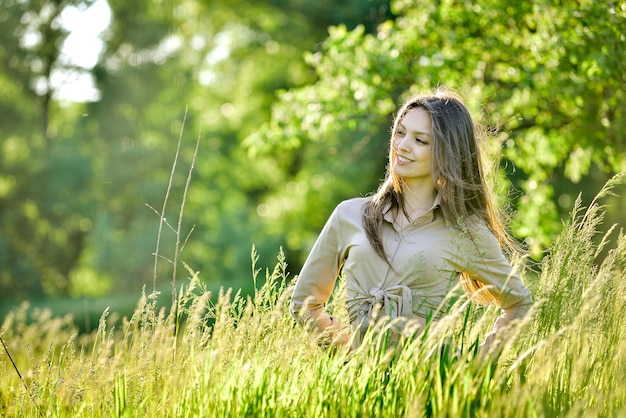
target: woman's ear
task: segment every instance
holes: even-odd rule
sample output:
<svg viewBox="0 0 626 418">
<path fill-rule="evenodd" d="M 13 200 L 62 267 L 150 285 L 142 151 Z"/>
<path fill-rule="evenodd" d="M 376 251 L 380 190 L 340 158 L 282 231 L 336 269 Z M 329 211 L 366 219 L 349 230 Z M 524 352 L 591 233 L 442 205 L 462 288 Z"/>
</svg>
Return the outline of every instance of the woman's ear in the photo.
<svg viewBox="0 0 626 418">
<path fill-rule="evenodd" d="M 436 180 L 434 183 L 435 190 L 440 193 L 445 184 L 445 180 L 441 173 L 436 173 L 436 176 L 432 176 L 437 179 Z"/>
</svg>

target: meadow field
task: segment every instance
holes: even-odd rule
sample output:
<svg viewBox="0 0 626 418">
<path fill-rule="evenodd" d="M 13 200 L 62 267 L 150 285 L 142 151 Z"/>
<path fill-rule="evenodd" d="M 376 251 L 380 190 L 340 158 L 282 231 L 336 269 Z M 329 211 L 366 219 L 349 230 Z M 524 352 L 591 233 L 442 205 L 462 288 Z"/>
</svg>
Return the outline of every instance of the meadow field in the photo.
<svg viewBox="0 0 626 418">
<path fill-rule="evenodd" d="M 130 319 L 105 311 L 95 332 L 79 333 L 72 317 L 55 317 L 45 309 L 30 309 L 26 303 L 6 316 L 0 332 L 4 346 L 0 350 L 0 417 L 333 417 L 621 417 L 626 416 L 626 287 L 623 280 L 626 263 L 626 235 L 615 227 L 602 237 L 597 232 L 604 213 L 596 201 L 587 208 L 577 204 L 550 252 L 526 279 L 537 300 L 531 313 L 523 322 L 511 327 L 498 352 L 488 356 L 477 355 L 476 348 L 492 324 L 498 309 L 471 304 L 465 296 L 458 299 L 449 315 L 419 337 L 400 342 L 395 348 L 385 347 L 385 332 L 379 333 L 358 350 L 348 353 L 321 348 L 289 315 L 288 308 L 292 280 L 281 251 L 275 268 L 267 270 L 255 266 L 256 255 L 252 253 L 252 276 L 257 291 L 247 298 L 231 288 L 212 295 L 190 267 L 188 281 L 178 295 L 178 310 L 158 308 L 155 294 L 142 294 Z M 328 308 L 346 320 L 339 295 Z"/>
</svg>

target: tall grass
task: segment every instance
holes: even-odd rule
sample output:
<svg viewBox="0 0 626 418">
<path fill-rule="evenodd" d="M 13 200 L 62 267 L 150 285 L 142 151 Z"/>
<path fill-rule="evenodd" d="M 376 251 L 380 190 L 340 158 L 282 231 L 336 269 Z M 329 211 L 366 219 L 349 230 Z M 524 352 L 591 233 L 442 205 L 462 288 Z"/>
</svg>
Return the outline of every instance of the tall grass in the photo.
<svg viewBox="0 0 626 418">
<path fill-rule="evenodd" d="M 419 338 L 399 342 L 395 348 L 379 349 L 385 344 L 384 333 L 373 334 L 362 348 L 350 354 L 322 349 L 287 314 L 292 282 L 281 251 L 274 270 L 264 270 L 265 282 L 248 298 L 228 288 L 213 296 L 204 288 L 196 273 L 188 267 L 189 282 L 177 295 L 178 310 L 167 311 L 156 304 L 156 294 L 142 295 L 132 317 L 115 320 L 105 311 L 96 332 L 79 336 L 70 317 L 54 318 L 46 310 L 31 310 L 25 305 L 6 316 L 0 334 L 24 379 L 20 380 L 5 352 L 0 352 L 0 416 L 184 417 L 209 416 L 299 417 L 422 416 L 487 417 L 581 416 L 602 417 L 626 416 L 626 325 L 623 319 L 626 303 L 624 272 L 626 264 L 626 237 L 623 231 L 612 231 L 602 240 L 595 236 L 604 213 L 596 201 L 584 209 L 578 201 L 548 257 L 542 262 L 539 275 L 531 281 L 537 303 L 526 320 L 510 328 L 498 357 L 477 356 L 475 347 L 493 323 L 497 310 L 478 308 L 461 297 L 448 317 Z M 341 296 L 332 301 L 330 309 L 345 320 Z M 600 248 L 612 247 L 600 265 L 596 261 Z M 254 283 L 263 270 L 257 269 L 254 251 L 252 261 Z"/>
</svg>

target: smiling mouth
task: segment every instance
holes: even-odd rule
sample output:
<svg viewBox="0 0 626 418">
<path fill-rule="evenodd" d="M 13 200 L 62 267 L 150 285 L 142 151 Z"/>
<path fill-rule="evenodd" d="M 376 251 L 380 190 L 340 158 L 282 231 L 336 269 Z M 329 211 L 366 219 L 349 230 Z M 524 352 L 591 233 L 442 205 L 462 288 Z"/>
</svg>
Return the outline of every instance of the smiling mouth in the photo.
<svg viewBox="0 0 626 418">
<path fill-rule="evenodd" d="M 401 156 L 397 156 L 397 161 L 401 164 L 407 164 L 411 162 L 413 161 Z"/>
</svg>

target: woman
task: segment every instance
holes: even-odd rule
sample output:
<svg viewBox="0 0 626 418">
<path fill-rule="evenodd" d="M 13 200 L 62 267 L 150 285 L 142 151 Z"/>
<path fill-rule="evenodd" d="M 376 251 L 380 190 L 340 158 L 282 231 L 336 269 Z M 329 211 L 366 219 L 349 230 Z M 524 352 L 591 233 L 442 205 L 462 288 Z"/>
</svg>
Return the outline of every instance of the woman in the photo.
<svg viewBox="0 0 626 418">
<path fill-rule="evenodd" d="M 501 247 L 514 245 L 493 208 L 491 192 L 485 181 L 475 125 L 462 100 L 452 92 L 440 89 L 430 94 L 412 97 L 404 103 L 394 120 L 386 178 L 372 197 L 350 199 L 337 206 L 319 236 L 296 281 L 291 304 L 291 314 L 300 322 L 335 336 L 335 345 L 346 345 L 349 339 L 336 319 L 325 312 L 324 305 L 330 297 L 341 268 L 346 281 L 346 300 L 353 335 L 352 348 L 358 347 L 367 331 L 382 317 L 423 329 L 428 320 L 438 320 L 445 311 L 442 307 L 448 293 L 459 281 L 472 297 L 482 303 L 497 303 L 503 310 L 483 346 L 489 346 L 494 342 L 495 334 L 513 320 L 524 316 L 532 303 L 532 296 L 503 254 Z"/>
</svg>

